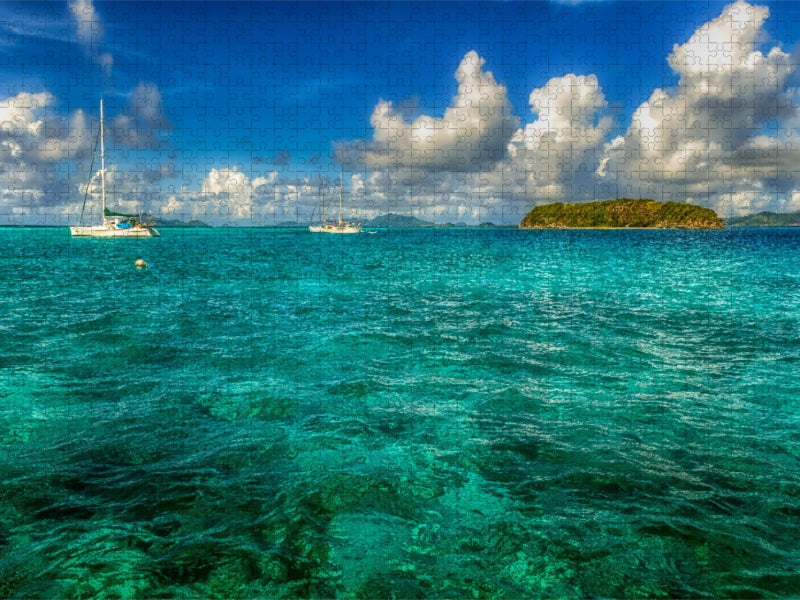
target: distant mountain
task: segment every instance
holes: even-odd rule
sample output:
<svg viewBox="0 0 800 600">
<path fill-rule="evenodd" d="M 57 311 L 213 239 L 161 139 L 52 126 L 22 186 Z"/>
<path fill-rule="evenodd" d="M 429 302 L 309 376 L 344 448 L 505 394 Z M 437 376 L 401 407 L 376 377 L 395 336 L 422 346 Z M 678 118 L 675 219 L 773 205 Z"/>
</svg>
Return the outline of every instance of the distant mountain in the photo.
<svg viewBox="0 0 800 600">
<path fill-rule="evenodd" d="M 505 229 L 510 228 L 516 228 L 516 225 L 510 225 L 496 224 L 492 222 L 483 222 L 477 225 L 478 228 L 501 228 Z"/>
<path fill-rule="evenodd" d="M 390 213 L 390 214 L 379 216 L 364 223 L 364 227 L 375 228 L 399 228 L 422 227 L 435 227 L 434 223 L 422 220 L 415 217 Z"/>
<path fill-rule="evenodd" d="M 153 225 L 157 227 L 163 227 L 200 228 L 207 228 L 211 226 L 199 220 L 191 220 L 187 222 L 176 220 L 163 219 L 153 217 Z"/>
<path fill-rule="evenodd" d="M 232 224 L 226 223 L 221 225 L 222 228 L 246 228 L 251 229 L 274 228 L 301 229 L 307 228 L 309 224 L 307 223 L 291 221 L 285 221 L 287 222 L 273 223 L 266 223 L 262 222 L 258 223 L 238 224 Z"/>
<path fill-rule="evenodd" d="M 491 222 L 484 222 L 474 226 L 469 226 L 464 222 L 459 222 L 455 223 L 449 222 L 438 224 L 432 222 L 419 219 L 414 217 L 391 213 L 379 216 L 365 223 L 363 227 L 374 228 L 412 228 L 416 227 L 427 228 L 506 228 L 510 226 L 506 225 L 498 225 Z"/>
<path fill-rule="evenodd" d="M 609 201 L 567 204 L 557 203 L 537 206 L 527 214 L 520 224 L 519 228 L 554 229 L 577 228 L 676 228 L 696 229 L 723 228 L 724 223 L 713 210 L 689 204 L 672 202 L 662 202 L 646 199 L 629 199 L 623 198 Z"/>
<path fill-rule="evenodd" d="M 753 227 L 786 226 L 800 226 L 800 211 L 796 212 L 784 213 L 761 212 L 757 214 L 730 218 L 726 220 L 726 225 L 732 227 Z"/>
</svg>

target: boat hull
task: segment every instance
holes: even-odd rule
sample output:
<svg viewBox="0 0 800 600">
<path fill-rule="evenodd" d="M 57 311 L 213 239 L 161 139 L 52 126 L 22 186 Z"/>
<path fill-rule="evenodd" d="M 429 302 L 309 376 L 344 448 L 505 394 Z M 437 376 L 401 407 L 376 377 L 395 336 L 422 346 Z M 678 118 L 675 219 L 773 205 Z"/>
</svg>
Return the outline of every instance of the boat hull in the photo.
<svg viewBox="0 0 800 600">
<path fill-rule="evenodd" d="M 155 228 L 149 227 L 141 227 L 121 228 L 105 226 L 78 226 L 70 227 L 71 237 L 78 237 L 120 238 L 135 239 L 157 237 L 161 236 Z"/>
<path fill-rule="evenodd" d="M 312 233 L 348 234 L 352 234 L 361 233 L 362 229 L 361 225 L 321 225 L 319 226 L 309 226 L 309 231 Z"/>
</svg>

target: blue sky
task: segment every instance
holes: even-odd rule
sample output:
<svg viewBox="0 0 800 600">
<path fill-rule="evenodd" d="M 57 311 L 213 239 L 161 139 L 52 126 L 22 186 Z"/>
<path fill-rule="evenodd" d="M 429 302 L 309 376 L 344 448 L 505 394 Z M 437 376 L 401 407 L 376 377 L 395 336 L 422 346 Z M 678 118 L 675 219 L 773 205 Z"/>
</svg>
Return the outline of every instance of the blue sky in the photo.
<svg viewBox="0 0 800 600">
<path fill-rule="evenodd" d="M 67 3 L 0 3 L 0 221 L 61 224 L 76 221 L 90 174 L 89 210 L 97 210 L 99 166 L 90 167 L 101 96 L 106 106 L 107 175 L 113 203 L 127 210 L 148 210 L 168 218 L 200 218 L 216 224 L 259 224 L 308 219 L 319 210 L 320 196 L 337 197 L 341 170 L 349 215 L 363 218 L 396 211 L 441 222 L 518 221 L 532 206 L 546 202 L 603 200 L 626 195 L 710 206 L 725 216 L 764 210 L 800 210 L 800 161 L 795 148 L 799 132 L 797 50 L 800 3 L 703 2 L 453 3 L 360 2 L 356 3 L 107 3 L 82 0 Z"/>
</svg>

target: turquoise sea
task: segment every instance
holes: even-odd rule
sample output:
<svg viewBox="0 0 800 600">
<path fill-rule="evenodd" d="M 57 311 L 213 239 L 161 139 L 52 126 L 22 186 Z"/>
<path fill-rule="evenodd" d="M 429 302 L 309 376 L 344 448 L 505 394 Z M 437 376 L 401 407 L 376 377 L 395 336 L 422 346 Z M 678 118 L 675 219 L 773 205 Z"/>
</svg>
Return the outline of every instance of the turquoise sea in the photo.
<svg viewBox="0 0 800 600">
<path fill-rule="evenodd" d="M 71 240 L 67 228 L 8 228 L 0 233 L 0 597 L 490 598 L 797 597 L 800 589 L 800 230 L 645 231 L 383 230 L 374 235 L 328 236 L 278 229 L 164 229 L 159 240 Z"/>
</svg>

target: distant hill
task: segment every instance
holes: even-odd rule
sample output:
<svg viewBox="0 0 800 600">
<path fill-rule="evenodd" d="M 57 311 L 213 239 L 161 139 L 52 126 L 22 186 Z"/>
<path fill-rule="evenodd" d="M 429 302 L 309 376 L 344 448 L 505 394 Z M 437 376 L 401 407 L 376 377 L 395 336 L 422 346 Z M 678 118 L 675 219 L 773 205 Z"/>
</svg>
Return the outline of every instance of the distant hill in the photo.
<svg viewBox="0 0 800 600">
<path fill-rule="evenodd" d="M 733 227 L 751 227 L 800 226 L 800 210 L 799 212 L 785 213 L 762 212 L 757 214 L 730 218 L 726 220 L 726 225 Z"/>
<path fill-rule="evenodd" d="M 526 215 L 520 224 L 520 228 L 552 229 L 575 228 L 677 228 L 697 229 L 720 228 L 724 227 L 724 221 L 711 209 L 683 203 L 669 202 L 662 202 L 646 199 L 631 199 L 624 198 L 610 201 L 566 204 L 559 203 L 537 206 Z"/>
<path fill-rule="evenodd" d="M 501 228 L 505 229 L 510 228 L 516 228 L 516 225 L 510 225 L 496 224 L 492 222 L 482 222 L 477 225 L 478 228 Z"/>
<path fill-rule="evenodd" d="M 157 227 L 171 227 L 194 228 L 207 228 L 211 226 L 199 220 L 191 220 L 187 222 L 176 220 L 163 219 L 153 217 L 153 225 Z"/>
<path fill-rule="evenodd" d="M 391 227 L 398 228 L 421 227 L 435 227 L 434 223 L 422 220 L 415 217 L 390 213 L 390 214 L 378 216 L 362 224 L 366 227 L 375 228 L 384 228 Z"/>
</svg>

